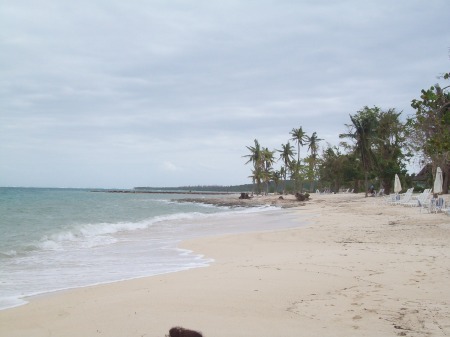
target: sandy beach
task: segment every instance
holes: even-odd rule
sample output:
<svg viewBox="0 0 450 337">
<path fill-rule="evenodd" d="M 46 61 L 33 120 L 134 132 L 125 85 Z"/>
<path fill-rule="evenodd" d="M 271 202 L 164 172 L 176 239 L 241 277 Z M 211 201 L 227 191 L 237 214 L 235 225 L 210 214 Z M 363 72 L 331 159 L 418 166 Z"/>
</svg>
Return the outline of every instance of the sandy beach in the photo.
<svg viewBox="0 0 450 337">
<path fill-rule="evenodd" d="M 280 201 L 277 197 L 254 198 L 251 202 L 297 206 L 283 211 L 289 216 L 308 217 L 309 225 L 303 228 L 205 238 L 183 242 L 182 246 L 216 260 L 209 267 L 85 288 L 49 294 L 30 299 L 30 303 L 19 307 L 0 311 L 0 337 L 53 336 L 163 337 L 173 325 L 201 331 L 205 337 L 254 336 L 262 337 L 291 336 L 450 336 L 450 217 L 444 214 L 420 213 L 418 208 L 386 205 L 381 198 L 364 198 L 364 194 L 312 195 L 311 201 L 300 203 L 289 200 Z M 273 221 L 283 221 L 283 216 Z"/>
</svg>

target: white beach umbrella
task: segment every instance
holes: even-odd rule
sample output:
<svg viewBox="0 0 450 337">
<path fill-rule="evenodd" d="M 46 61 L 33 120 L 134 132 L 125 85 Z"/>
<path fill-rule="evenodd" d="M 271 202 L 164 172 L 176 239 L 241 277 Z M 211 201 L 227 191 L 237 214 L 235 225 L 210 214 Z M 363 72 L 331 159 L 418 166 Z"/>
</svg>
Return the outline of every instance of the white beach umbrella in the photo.
<svg viewBox="0 0 450 337">
<path fill-rule="evenodd" d="M 441 193 L 443 190 L 442 185 L 443 187 L 442 170 L 439 168 L 441 167 L 437 167 L 435 180 L 434 183 L 433 192 L 437 194 Z"/>
<path fill-rule="evenodd" d="M 395 193 L 399 193 L 402 189 L 400 180 L 398 174 L 396 174 L 395 177 L 394 187 L 394 191 Z"/>
</svg>

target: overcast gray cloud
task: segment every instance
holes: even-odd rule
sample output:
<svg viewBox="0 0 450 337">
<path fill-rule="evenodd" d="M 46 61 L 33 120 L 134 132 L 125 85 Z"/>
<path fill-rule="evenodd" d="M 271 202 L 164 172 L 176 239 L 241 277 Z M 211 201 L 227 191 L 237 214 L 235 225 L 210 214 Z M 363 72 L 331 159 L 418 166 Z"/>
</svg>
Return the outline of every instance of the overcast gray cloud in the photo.
<svg viewBox="0 0 450 337">
<path fill-rule="evenodd" d="M 411 114 L 410 101 L 420 95 L 420 90 L 435 83 L 439 74 L 450 70 L 449 50 L 450 44 L 450 3 L 446 0 L 348 1 L 269 1 L 139 1 L 62 1 L 0 0 L 0 186 L 119 187 L 247 183 L 250 170 L 242 157 L 255 138 L 271 149 L 278 148 L 290 138 L 289 130 L 301 126 L 310 134 L 315 131 L 327 142 L 336 144 L 351 115 L 366 105 L 403 110 L 405 116 Z"/>
</svg>

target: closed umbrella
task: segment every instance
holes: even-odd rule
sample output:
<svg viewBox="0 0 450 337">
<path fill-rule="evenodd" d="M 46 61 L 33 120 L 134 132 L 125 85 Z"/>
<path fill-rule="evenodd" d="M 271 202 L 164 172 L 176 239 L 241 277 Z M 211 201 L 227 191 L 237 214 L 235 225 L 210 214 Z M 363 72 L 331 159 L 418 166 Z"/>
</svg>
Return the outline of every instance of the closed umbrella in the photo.
<svg viewBox="0 0 450 337">
<path fill-rule="evenodd" d="M 400 180 L 398 176 L 398 174 L 396 174 L 395 177 L 394 187 L 394 191 L 395 193 L 399 193 L 402 189 Z"/>
<path fill-rule="evenodd" d="M 442 170 L 439 168 L 441 167 L 437 167 L 435 180 L 434 183 L 433 192 L 437 194 L 442 193 L 443 190 L 442 185 L 443 187 Z"/>
</svg>

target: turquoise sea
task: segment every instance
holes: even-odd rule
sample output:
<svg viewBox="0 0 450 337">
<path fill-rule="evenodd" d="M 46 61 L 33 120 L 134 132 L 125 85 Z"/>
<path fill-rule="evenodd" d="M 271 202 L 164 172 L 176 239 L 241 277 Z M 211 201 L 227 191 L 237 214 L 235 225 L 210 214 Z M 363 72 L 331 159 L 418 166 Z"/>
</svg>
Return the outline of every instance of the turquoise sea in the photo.
<svg viewBox="0 0 450 337">
<path fill-rule="evenodd" d="M 184 239 L 242 232 L 267 230 L 301 226 L 298 217 L 284 217 L 282 223 L 276 220 L 282 210 L 272 207 L 248 208 L 228 208 L 189 202 L 177 202 L 187 195 L 170 194 L 118 193 L 94 192 L 88 190 L 76 189 L 10 188 L 0 188 L 0 310 L 26 303 L 26 297 L 54 291 L 105 283 L 207 266 L 212 260 L 192 252 L 176 247 Z"/>
</svg>

